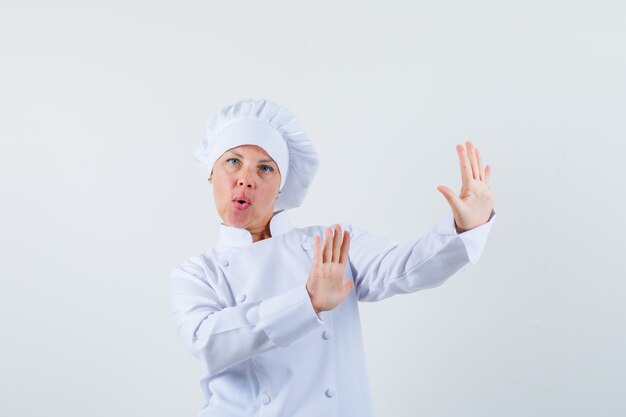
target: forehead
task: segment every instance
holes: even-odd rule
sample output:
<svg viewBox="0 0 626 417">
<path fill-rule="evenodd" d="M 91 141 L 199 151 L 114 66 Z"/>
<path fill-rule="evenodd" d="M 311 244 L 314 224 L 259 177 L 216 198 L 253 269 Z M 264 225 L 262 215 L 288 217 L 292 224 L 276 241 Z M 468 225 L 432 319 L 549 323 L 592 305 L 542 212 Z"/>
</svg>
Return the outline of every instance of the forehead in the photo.
<svg viewBox="0 0 626 417">
<path fill-rule="evenodd" d="M 245 144 L 247 145 L 241 145 L 230 149 L 223 154 L 226 155 L 230 153 L 234 153 L 248 158 L 261 158 L 272 159 L 270 155 L 262 147 L 255 145 Z"/>
</svg>

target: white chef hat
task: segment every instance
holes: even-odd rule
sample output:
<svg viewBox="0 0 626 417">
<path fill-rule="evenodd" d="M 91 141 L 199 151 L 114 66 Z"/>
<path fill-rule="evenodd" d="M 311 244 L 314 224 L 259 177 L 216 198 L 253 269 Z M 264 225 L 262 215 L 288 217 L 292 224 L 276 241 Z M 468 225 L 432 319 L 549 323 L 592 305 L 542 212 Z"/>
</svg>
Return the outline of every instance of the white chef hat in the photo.
<svg viewBox="0 0 626 417">
<path fill-rule="evenodd" d="M 208 122 L 206 138 L 197 145 L 194 155 L 198 163 L 210 172 L 216 160 L 226 151 L 241 145 L 250 144 L 262 147 L 277 164 L 281 175 L 281 192 L 275 204 L 275 211 L 290 209 L 301 205 L 316 174 L 319 164 L 318 156 L 308 136 L 294 115 L 283 107 L 267 99 L 254 100 L 247 98 L 225 107 Z"/>
</svg>

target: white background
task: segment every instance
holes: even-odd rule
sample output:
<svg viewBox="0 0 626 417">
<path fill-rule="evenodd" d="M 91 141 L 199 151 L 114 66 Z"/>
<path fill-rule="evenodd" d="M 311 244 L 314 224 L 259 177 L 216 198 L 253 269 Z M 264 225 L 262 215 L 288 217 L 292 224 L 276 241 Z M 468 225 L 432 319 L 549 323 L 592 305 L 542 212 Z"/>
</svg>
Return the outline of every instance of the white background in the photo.
<svg viewBox="0 0 626 417">
<path fill-rule="evenodd" d="M 626 31 L 622 1 L 519 1 L 353 1 L 90 2 L 0 1 L 0 329 L 0 416 L 193 417 L 201 404 L 199 365 L 177 339 L 170 309 L 168 274 L 178 263 L 215 245 L 217 221 L 206 172 L 196 165 L 192 153 L 209 120 L 221 107 L 245 97 L 272 99 L 295 113 L 316 145 L 321 159 L 320 171 L 304 205 L 289 212 L 294 227 L 347 221 L 388 239 L 409 240 L 426 232 L 451 209 L 436 187 L 442 183 L 458 191 L 461 183 L 455 145 L 471 139 L 493 169 L 491 181 L 498 216 L 479 264 L 464 267 L 441 287 L 360 306 L 375 413 L 380 417 L 623 416 L 626 409 L 625 245 Z"/>
</svg>

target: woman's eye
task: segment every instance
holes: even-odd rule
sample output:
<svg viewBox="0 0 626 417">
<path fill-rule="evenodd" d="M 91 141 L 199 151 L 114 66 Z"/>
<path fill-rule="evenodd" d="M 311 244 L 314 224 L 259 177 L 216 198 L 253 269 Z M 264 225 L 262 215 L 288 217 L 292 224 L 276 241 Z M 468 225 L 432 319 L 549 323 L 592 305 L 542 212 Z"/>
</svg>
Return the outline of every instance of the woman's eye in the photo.
<svg viewBox="0 0 626 417">
<path fill-rule="evenodd" d="M 263 165 L 260 167 L 262 171 L 266 172 L 270 172 L 273 171 L 273 168 L 267 165 Z"/>
<path fill-rule="evenodd" d="M 230 161 L 234 161 L 238 162 L 238 159 L 236 158 L 230 158 L 226 160 L 226 162 L 232 165 L 233 165 L 235 164 L 231 164 Z"/>
</svg>

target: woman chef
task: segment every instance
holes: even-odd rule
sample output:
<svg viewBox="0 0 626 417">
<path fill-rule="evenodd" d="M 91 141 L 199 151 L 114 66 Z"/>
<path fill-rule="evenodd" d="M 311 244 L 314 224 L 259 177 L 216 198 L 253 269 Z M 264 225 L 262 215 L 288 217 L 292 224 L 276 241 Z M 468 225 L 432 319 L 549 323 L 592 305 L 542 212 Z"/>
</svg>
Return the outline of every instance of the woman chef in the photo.
<svg viewBox="0 0 626 417">
<path fill-rule="evenodd" d="M 390 242 L 349 224 L 295 228 L 289 224 L 288 210 L 301 205 L 318 168 L 318 157 L 308 137 L 295 117 L 286 109 L 269 100 L 246 99 L 226 107 L 209 122 L 207 138 L 196 149 L 195 156 L 209 172 L 217 211 L 222 221 L 215 247 L 180 264 L 171 274 L 172 312 L 177 322 L 177 333 L 187 350 L 199 360 L 203 371 L 200 384 L 205 402 L 198 416 L 337 417 L 367 417 L 372 415 L 357 301 L 378 301 L 396 294 L 412 292 L 440 285 L 466 264 L 478 262 L 496 214 L 488 182 L 490 167 L 483 169 L 478 151 L 467 141 L 467 149 L 457 144 L 463 184 L 459 198 L 446 186 L 437 187 L 449 202 L 453 213 L 423 236 L 405 243 Z"/>
</svg>

